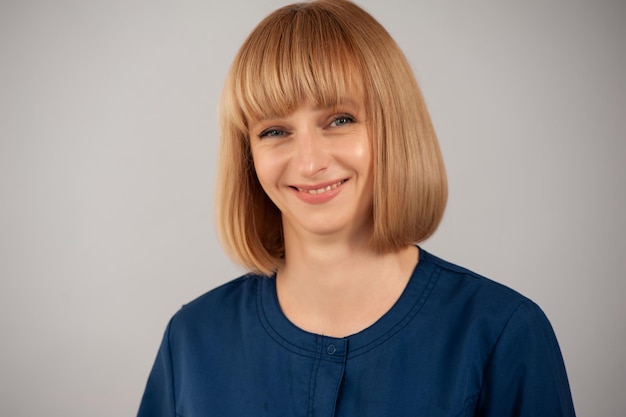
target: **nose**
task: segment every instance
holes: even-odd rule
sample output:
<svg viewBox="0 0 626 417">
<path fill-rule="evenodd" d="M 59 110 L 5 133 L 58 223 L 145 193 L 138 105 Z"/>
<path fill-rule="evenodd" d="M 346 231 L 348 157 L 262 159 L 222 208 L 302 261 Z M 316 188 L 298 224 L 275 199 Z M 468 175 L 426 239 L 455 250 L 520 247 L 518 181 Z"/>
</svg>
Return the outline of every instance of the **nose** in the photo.
<svg viewBox="0 0 626 417">
<path fill-rule="evenodd" d="M 313 178 L 326 170 L 329 165 L 331 159 L 326 144 L 326 139 L 314 128 L 300 131 L 296 136 L 295 145 L 295 156 L 294 158 L 299 174 L 305 178 Z"/>
</svg>

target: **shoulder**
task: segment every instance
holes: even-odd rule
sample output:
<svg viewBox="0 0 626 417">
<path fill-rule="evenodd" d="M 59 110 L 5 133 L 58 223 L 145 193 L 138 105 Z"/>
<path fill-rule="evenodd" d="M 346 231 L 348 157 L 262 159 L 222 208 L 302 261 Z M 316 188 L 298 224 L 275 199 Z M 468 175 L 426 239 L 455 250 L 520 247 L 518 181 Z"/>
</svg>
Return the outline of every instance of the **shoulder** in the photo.
<svg viewBox="0 0 626 417">
<path fill-rule="evenodd" d="M 420 261 L 430 265 L 437 277 L 437 285 L 448 292 L 452 295 L 465 296 L 471 299 L 479 299 L 488 304 L 514 305 L 518 306 L 525 303 L 533 303 L 530 299 L 511 288 L 496 281 L 486 277 L 468 269 L 449 262 L 427 252 L 428 251 L 420 250 Z"/>
<path fill-rule="evenodd" d="M 438 315 L 482 327 L 489 327 L 495 336 L 507 326 L 511 320 L 518 322 L 534 323 L 538 321 L 547 323 L 545 316 L 539 306 L 530 299 L 509 287 L 477 273 L 439 258 L 421 249 L 421 261 L 428 265 L 437 277 L 434 289 L 429 299 L 432 308 Z"/>
<path fill-rule="evenodd" d="M 170 323 L 170 332 L 179 337 L 190 332 L 194 333 L 200 330 L 206 331 L 212 328 L 226 328 L 238 325 L 243 317 L 250 316 L 256 309 L 257 288 L 261 280 L 270 278 L 252 274 L 246 274 L 219 286 L 183 305 L 173 316 Z"/>
<path fill-rule="evenodd" d="M 566 380 L 558 343 L 550 322 L 540 307 L 527 297 L 504 285 L 462 267 L 455 265 L 422 251 L 422 260 L 432 268 L 433 274 L 438 276 L 431 295 L 425 308 L 430 308 L 429 312 L 433 321 L 439 326 L 450 330 L 450 336 L 457 344 L 465 342 L 466 352 L 472 352 L 484 362 L 489 354 L 492 370 L 501 370 L 521 364 L 526 367 L 533 366 L 539 369 L 551 369 L 560 374 L 559 378 Z"/>
</svg>

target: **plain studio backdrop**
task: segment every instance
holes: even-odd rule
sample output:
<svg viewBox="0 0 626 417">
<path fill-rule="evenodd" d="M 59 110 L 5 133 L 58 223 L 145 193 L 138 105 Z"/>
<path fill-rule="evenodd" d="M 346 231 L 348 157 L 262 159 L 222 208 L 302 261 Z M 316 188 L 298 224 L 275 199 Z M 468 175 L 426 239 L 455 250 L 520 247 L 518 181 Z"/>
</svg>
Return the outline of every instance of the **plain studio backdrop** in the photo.
<svg viewBox="0 0 626 417">
<path fill-rule="evenodd" d="M 284 1 L 40 0 L 1 0 L 0 15 L 0 415 L 15 417 L 134 416 L 166 323 L 183 303 L 243 273 L 224 256 L 216 237 L 213 216 L 213 195 L 217 142 L 216 106 L 224 77 L 236 51 L 255 24 Z M 389 30 L 405 52 L 420 82 L 439 136 L 449 174 L 450 200 L 440 231 L 423 246 L 434 253 L 512 287 L 536 301 L 546 311 L 559 337 L 579 417 L 619 417 L 626 408 L 626 220 L 626 81 L 626 3 L 622 0 L 442 1 L 358 0 Z"/>
</svg>

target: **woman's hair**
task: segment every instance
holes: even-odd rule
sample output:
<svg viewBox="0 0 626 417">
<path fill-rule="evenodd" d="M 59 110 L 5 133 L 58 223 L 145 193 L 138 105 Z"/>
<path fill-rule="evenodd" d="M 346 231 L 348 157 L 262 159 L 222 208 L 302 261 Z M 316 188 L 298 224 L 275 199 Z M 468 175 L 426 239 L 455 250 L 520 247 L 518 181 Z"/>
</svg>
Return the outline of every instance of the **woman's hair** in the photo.
<svg viewBox="0 0 626 417">
<path fill-rule="evenodd" d="M 217 214 L 220 237 L 229 255 L 251 271 L 270 274 L 283 262 L 284 254 L 281 214 L 263 190 L 256 176 L 251 153 L 248 127 L 250 122 L 288 115 L 306 100 L 321 107 L 334 107 L 344 98 L 363 97 L 368 132 L 371 139 L 374 187 L 372 211 L 374 227 L 370 245 L 378 252 L 390 252 L 424 240 L 434 233 L 442 217 L 447 199 L 447 184 L 445 170 L 436 136 L 423 98 L 407 60 L 387 31 L 371 15 L 352 3 L 344 0 L 320 0 L 307 3 L 299 3 L 280 8 L 262 21 L 252 32 L 239 50 L 227 77 L 221 99 L 219 113 L 221 138 L 217 186 Z"/>
</svg>

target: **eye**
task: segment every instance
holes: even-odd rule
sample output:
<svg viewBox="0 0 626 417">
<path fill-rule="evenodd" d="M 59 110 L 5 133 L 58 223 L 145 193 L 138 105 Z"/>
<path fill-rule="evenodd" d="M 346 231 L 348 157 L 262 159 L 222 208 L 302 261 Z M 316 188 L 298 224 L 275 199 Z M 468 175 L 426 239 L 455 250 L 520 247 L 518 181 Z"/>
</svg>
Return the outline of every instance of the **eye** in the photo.
<svg viewBox="0 0 626 417">
<path fill-rule="evenodd" d="M 271 127 L 262 131 L 258 136 L 259 138 L 272 137 L 279 137 L 283 136 L 287 133 L 286 132 L 280 128 L 275 127 Z"/>
<path fill-rule="evenodd" d="M 356 121 L 355 118 L 349 115 L 345 114 L 346 115 L 342 115 L 336 116 L 330 124 L 331 127 L 338 127 L 353 123 Z"/>
</svg>

